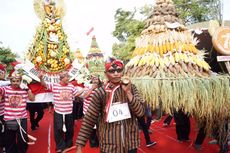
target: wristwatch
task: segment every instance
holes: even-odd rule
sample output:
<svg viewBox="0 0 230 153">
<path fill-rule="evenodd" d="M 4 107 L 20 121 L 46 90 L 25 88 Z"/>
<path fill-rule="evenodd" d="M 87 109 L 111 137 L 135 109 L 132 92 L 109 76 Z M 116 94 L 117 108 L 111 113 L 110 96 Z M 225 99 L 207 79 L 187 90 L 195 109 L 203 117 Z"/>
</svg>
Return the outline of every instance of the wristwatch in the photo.
<svg viewBox="0 0 230 153">
<path fill-rule="evenodd" d="M 23 89 L 26 91 L 27 91 L 31 90 L 28 88 Z"/>
</svg>

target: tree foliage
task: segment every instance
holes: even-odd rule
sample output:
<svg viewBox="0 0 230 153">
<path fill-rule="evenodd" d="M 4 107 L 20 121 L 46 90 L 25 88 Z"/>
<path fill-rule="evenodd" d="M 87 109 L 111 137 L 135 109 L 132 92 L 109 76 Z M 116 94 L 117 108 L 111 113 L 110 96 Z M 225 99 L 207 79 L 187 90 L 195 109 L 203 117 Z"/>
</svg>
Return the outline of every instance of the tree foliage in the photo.
<svg viewBox="0 0 230 153">
<path fill-rule="evenodd" d="M 221 4 L 220 0 L 173 0 L 180 18 L 186 23 L 184 24 L 191 24 L 199 22 L 206 21 L 213 19 L 215 19 L 220 20 L 221 18 L 220 4 Z"/>
<path fill-rule="evenodd" d="M 137 37 L 131 36 L 130 36 L 127 41 L 127 42 L 116 43 L 114 44 L 112 50 L 113 48 L 113 56 L 114 56 L 124 61 L 128 61 L 130 58 L 132 54 L 132 52 L 135 48 L 135 38 Z"/>
<path fill-rule="evenodd" d="M 113 36 L 117 38 L 120 42 L 121 43 L 117 43 L 113 44 L 113 49 L 112 54 L 118 58 L 119 58 L 125 61 L 130 59 L 132 54 L 132 52 L 135 48 L 135 39 L 139 36 L 145 25 L 143 20 L 139 19 L 135 19 L 135 15 L 139 13 L 143 15 L 145 19 L 150 15 L 153 7 L 152 5 L 146 5 L 139 9 L 140 10 L 135 9 L 133 12 L 124 10 L 120 8 L 116 10 L 115 19 L 115 25 L 116 23 L 115 29 L 113 32 Z M 180 18 L 184 21 L 186 25 L 209 20 L 213 19 L 217 19 L 219 20 L 221 19 L 220 10 L 220 0 L 173 0 Z"/>
<path fill-rule="evenodd" d="M 136 19 L 134 17 L 136 13 L 136 10 L 133 12 L 122 10 L 120 7 L 116 12 L 115 16 L 115 20 L 116 24 L 115 31 L 113 32 L 113 36 L 114 36 L 119 40 L 121 44 L 114 44 L 113 46 L 113 50 L 112 54 L 118 58 L 122 59 L 123 60 L 127 60 L 130 58 L 131 54 L 135 47 L 135 38 L 140 35 L 140 34 L 144 27 L 144 22 Z"/>
<path fill-rule="evenodd" d="M 7 65 L 7 70 L 8 72 L 11 68 L 12 69 L 9 63 L 16 61 L 15 57 L 16 58 L 17 57 L 16 54 L 13 53 L 10 48 L 6 48 L 2 46 L 0 46 L 0 63 Z"/>
</svg>

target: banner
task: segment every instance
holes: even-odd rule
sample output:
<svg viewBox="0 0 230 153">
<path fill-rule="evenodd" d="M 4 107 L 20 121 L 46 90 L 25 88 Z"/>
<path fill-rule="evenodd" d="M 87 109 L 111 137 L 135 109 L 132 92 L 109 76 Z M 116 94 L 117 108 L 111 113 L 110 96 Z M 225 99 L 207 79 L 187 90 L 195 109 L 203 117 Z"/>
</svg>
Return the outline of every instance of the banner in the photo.
<svg viewBox="0 0 230 153">
<path fill-rule="evenodd" d="M 39 75 L 40 77 L 41 73 L 39 69 L 37 69 L 33 63 L 29 61 L 27 61 L 23 64 L 25 65 L 21 68 L 27 73 L 28 76 L 37 81 L 40 82 Z M 80 71 L 83 65 L 77 62 L 79 61 L 75 60 L 74 60 L 72 64 L 72 66 L 68 71 L 68 72 L 70 76 L 70 81 L 74 79 L 75 77 L 76 79 L 76 76 L 80 74 Z M 45 73 L 44 75 L 43 73 L 43 78 L 46 83 L 58 83 L 60 79 L 59 74 L 53 74 Z"/>
<path fill-rule="evenodd" d="M 33 101 L 27 101 L 27 103 L 42 103 L 53 102 L 54 101 L 53 98 L 53 93 L 51 92 L 47 92 L 45 93 L 40 93 L 35 95 L 35 100 Z"/>
<path fill-rule="evenodd" d="M 39 82 L 40 82 L 40 81 L 39 77 L 40 73 L 35 67 L 35 65 L 31 62 L 27 60 L 26 60 L 23 67 L 22 68 L 27 74 L 29 76 L 33 79 Z"/>
<path fill-rule="evenodd" d="M 80 73 L 82 66 L 83 68 L 83 64 L 80 64 L 76 58 L 72 63 L 72 66 L 69 71 L 70 79 L 70 81 L 74 80 L 79 74 L 80 76 L 81 71 Z"/>
</svg>

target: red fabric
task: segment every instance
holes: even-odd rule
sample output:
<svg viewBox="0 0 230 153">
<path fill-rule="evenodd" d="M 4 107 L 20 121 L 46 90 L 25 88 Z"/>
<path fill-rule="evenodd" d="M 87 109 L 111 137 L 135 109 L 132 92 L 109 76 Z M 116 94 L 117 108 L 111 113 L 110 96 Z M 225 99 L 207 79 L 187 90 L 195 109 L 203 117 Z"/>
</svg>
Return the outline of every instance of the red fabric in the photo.
<svg viewBox="0 0 230 153">
<path fill-rule="evenodd" d="M 10 77 L 12 77 L 12 73 L 13 74 L 15 70 L 14 69 L 10 71 L 9 76 Z"/>
<path fill-rule="evenodd" d="M 5 66 L 1 64 L 0 65 L 0 71 L 4 71 L 5 73 L 6 69 L 5 71 Z"/>
<path fill-rule="evenodd" d="M 22 76 L 18 73 L 17 74 L 17 70 L 15 73 L 15 70 L 11 70 L 11 71 L 8 77 L 9 79 L 18 78 L 16 79 L 21 79 Z"/>
<path fill-rule="evenodd" d="M 86 67 L 88 70 L 89 66 L 88 63 L 86 63 Z"/>
<path fill-rule="evenodd" d="M 77 81 L 78 80 L 74 80 L 69 83 L 74 84 L 72 85 L 80 87 L 84 88 L 84 86 L 85 88 L 84 83 L 79 84 Z"/>
<path fill-rule="evenodd" d="M 30 90 L 31 90 L 34 95 L 35 93 L 35 95 L 40 93 L 51 92 L 51 91 L 46 89 L 43 85 L 40 84 L 42 83 L 31 83 L 33 84 L 29 84 L 28 86 Z"/>
<path fill-rule="evenodd" d="M 106 62 L 105 65 L 105 69 L 106 71 L 109 70 L 110 67 L 115 64 L 116 65 L 120 68 L 123 68 L 124 66 L 123 62 L 120 60 L 118 60 L 114 59 L 114 60 L 110 62 Z"/>
<path fill-rule="evenodd" d="M 106 116 L 105 121 L 108 122 L 108 116 L 111 104 L 112 104 L 114 96 L 114 94 L 116 90 L 117 89 L 118 89 L 120 85 L 114 86 L 111 90 L 110 86 L 112 85 L 108 82 L 104 84 L 105 91 L 108 93 L 109 93 L 109 97 L 107 101 L 106 102 L 105 110 Z"/>
<path fill-rule="evenodd" d="M 16 62 L 11 62 L 10 64 L 13 68 L 18 64 L 22 64 L 20 62 L 14 61 Z"/>
</svg>

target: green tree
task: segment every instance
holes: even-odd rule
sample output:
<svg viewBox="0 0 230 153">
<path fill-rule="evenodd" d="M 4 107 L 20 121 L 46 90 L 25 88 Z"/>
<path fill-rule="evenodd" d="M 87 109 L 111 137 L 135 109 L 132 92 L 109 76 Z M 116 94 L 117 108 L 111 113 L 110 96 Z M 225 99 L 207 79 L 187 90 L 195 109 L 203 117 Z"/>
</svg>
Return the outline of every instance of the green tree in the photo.
<svg viewBox="0 0 230 153">
<path fill-rule="evenodd" d="M 115 25 L 116 23 L 115 29 L 113 32 L 113 36 L 117 38 L 120 42 L 118 43 L 113 44 L 113 49 L 112 54 L 118 58 L 119 58 L 126 61 L 130 59 L 133 51 L 135 48 L 135 40 L 141 33 L 145 26 L 144 20 L 140 19 L 135 19 L 135 17 L 138 13 L 144 16 L 143 18 L 147 19 L 149 15 L 151 15 L 153 7 L 152 5 L 146 5 L 138 9 L 134 9 L 134 12 L 122 10 L 121 8 L 117 9 L 115 16 Z M 174 3 L 177 9 L 178 14 L 181 19 L 186 23 L 184 24 L 191 24 L 208 20 L 215 19 L 221 20 L 220 0 L 202 0 L 204 1 L 198 0 L 173 0 Z"/>
<path fill-rule="evenodd" d="M 13 53 L 10 48 L 6 48 L 2 46 L 1 46 L 0 47 L 0 63 L 8 65 L 7 66 L 7 71 L 10 72 L 8 71 L 12 69 L 9 63 L 16 61 L 15 58 L 17 57 L 16 54 Z M 1 45 L 2 45 L 2 42 L 0 42 Z"/>
<path fill-rule="evenodd" d="M 173 0 L 180 18 L 186 23 L 184 24 L 191 24 L 199 22 L 206 21 L 213 19 L 221 20 L 221 11 L 220 7 L 221 3 L 220 0 Z"/>
<path fill-rule="evenodd" d="M 133 12 L 122 10 L 120 7 L 116 12 L 115 17 L 115 21 L 116 25 L 114 33 L 113 31 L 113 36 L 115 36 L 120 42 L 120 44 L 114 44 L 113 46 L 113 50 L 112 54 L 118 58 L 123 59 L 121 60 L 126 60 L 130 59 L 131 54 L 135 47 L 135 38 L 139 36 L 141 32 L 144 28 L 144 22 L 140 20 L 135 19 L 136 12 L 136 8 Z"/>
</svg>

